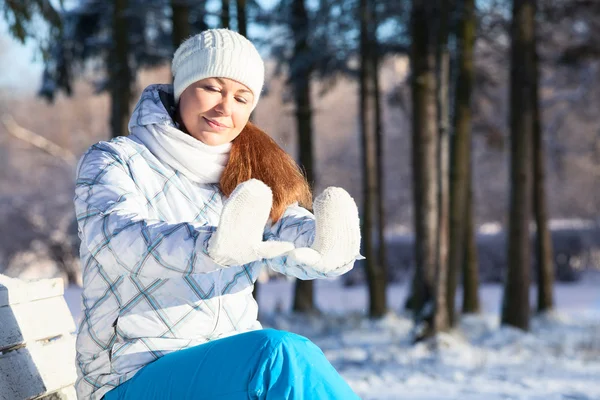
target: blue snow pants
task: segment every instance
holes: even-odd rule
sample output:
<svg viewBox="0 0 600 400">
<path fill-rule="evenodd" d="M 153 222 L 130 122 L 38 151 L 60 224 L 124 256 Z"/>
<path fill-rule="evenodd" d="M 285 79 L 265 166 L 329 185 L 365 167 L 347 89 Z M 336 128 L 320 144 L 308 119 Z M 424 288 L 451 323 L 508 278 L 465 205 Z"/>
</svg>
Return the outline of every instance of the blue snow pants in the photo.
<svg viewBox="0 0 600 400">
<path fill-rule="evenodd" d="M 154 399 L 191 400 L 283 400 L 287 399 L 300 400 L 360 400 L 325 357 L 322 351 L 308 339 L 292 333 L 270 329 L 264 329 L 236 335 L 168 354 L 142 368 L 134 377 L 104 395 L 104 400 L 150 400 Z"/>
</svg>

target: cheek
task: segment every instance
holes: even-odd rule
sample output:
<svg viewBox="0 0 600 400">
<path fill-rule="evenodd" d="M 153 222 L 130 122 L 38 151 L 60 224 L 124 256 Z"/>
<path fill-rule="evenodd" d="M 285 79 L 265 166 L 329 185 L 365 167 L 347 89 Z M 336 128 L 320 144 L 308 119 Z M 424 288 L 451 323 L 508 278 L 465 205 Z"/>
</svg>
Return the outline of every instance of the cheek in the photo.
<svg viewBox="0 0 600 400">
<path fill-rule="evenodd" d="M 189 101 L 180 106 L 180 116 L 183 121 L 186 125 L 190 124 L 194 124 L 197 120 L 197 116 L 200 110 L 199 106 L 201 105 L 194 101 Z"/>
<path fill-rule="evenodd" d="M 241 127 L 243 128 L 247 123 L 248 122 L 250 117 L 250 112 L 246 109 L 242 109 L 244 110 L 239 110 L 234 116 L 234 122 L 236 127 Z M 241 132 L 241 128 L 240 129 Z"/>
</svg>

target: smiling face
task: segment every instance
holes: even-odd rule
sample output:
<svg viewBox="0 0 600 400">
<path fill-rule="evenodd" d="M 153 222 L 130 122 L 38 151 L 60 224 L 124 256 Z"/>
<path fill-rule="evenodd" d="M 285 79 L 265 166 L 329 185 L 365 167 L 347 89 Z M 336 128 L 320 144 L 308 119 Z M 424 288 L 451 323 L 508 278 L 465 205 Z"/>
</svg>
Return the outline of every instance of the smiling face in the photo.
<svg viewBox="0 0 600 400">
<path fill-rule="evenodd" d="M 239 135 L 248 122 L 253 106 L 254 97 L 251 91 L 244 85 L 234 80 L 223 78 L 207 78 L 196 82 L 186 88 L 181 95 L 179 102 L 179 117 L 183 130 L 195 138 L 210 146 L 216 146 L 231 142 Z"/>
</svg>

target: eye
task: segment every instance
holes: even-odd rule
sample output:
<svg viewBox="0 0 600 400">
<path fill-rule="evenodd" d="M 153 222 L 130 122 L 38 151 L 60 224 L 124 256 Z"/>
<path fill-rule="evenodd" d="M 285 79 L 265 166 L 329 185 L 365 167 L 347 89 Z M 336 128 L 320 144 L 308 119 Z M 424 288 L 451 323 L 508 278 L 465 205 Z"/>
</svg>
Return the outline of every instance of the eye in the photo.
<svg viewBox="0 0 600 400">
<path fill-rule="evenodd" d="M 204 86 L 204 89 L 211 92 L 219 92 L 220 90 L 220 89 L 214 86 L 206 85 L 208 86 Z"/>
<path fill-rule="evenodd" d="M 235 98 L 239 103 L 246 104 L 248 103 L 248 100 L 242 97 L 237 97 Z"/>
</svg>

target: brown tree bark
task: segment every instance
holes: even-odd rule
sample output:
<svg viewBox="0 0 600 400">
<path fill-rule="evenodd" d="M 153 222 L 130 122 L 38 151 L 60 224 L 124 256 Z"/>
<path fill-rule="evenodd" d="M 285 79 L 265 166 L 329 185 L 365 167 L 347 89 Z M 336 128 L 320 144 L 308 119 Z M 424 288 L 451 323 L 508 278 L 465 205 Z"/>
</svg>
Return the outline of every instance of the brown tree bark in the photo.
<svg viewBox="0 0 600 400">
<path fill-rule="evenodd" d="M 448 38 L 449 0 L 437 0 L 438 14 L 436 53 L 436 79 L 437 101 L 438 147 L 438 173 L 438 211 L 437 248 L 437 255 L 435 303 L 433 322 L 433 332 L 440 332 L 449 330 L 450 324 L 448 312 L 447 298 L 449 228 L 449 113 L 448 94 L 450 59 L 448 48 Z"/>
<path fill-rule="evenodd" d="M 464 247 L 465 245 L 463 267 L 463 303 L 462 312 L 466 314 L 480 313 L 479 288 L 479 272 L 475 226 L 474 219 L 473 199 L 474 193 L 473 186 L 472 167 L 469 168 L 467 205 L 465 211 L 466 225 Z"/>
<path fill-rule="evenodd" d="M 113 44 L 109 54 L 110 62 L 109 69 L 111 108 L 110 124 L 112 137 L 122 136 L 128 134 L 128 125 L 130 110 L 131 90 L 133 75 L 128 60 L 129 51 L 127 13 L 128 4 L 128 0 L 115 0 L 113 11 L 112 38 Z"/>
<path fill-rule="evenodd" d="M 436 118 L 435 41 L 432 34 L 432 23 L 433 15 L 431 2 L 426 0 L 413 0 L 411 15 L 411 31 L 412 35 L 411 56 L 411 67 L 412 73 L 411 86 L 413 107 L 412 112 L 412 146 L 415 246 L 416 269 L 415 274 L 415 292 L 413 296 L 416 323 L 423 324 L 424 333 L 431 330 L 434 302 L 437 235 L 438 211 L 437 184 L 437 150 L 438 136 Z"/>
<path fill-rule="evenodd" d="M 310 48 L 308 43 L 309 21 L 305 3 L 305 0 L 293 0 L 291 6 L 292 18 L 291 29 L 294 39 L 294 51 L 292 61 L 293 65 L 291 79 L 294 95 L 296 122 L 296 128 L 298 137 L 299 161 L 305 172 L 306 177 L 312 188 L 315 187 L 315 170 L 313 140 L 312 111 L 310 82 L 312 70 L 310 65 L 303 64 L 303 60 L 307 58 Z M 305 281 L 296 279 L 293 310 L 300 312 L 316 312 L 314 301 L 314 288 L 313 281 Z M 302 64 L 306 67 L 298 67 Z"/>
<path fill-rule="evenodd" d="M 172 18 L 172 35 L 173 49 L 177 49 L 182 42 L 191 35 L 191 29 L 189 21 L 189 9 L 188 0 L 171 0 Z"/>
<path fill-rule="evenodd" d="M 502 310 L 502 323 L 525 330 L 529 329 L 529 300 L 530 270 L 531 266 L 529 224 L 531 215 L 532 197 L 532 170 L 531 163 L 534 115 L 533 108 L 533 86 L 532 82 L 534 58 L 534 20 L 535 0 L 513 0 L 511 34 L 510 110 L 510 137 L 511 141 L 510 164 L 510 196 L 507 259 L 508 263 Z"/>
<path fill-rule="evenodd" d="M 542 117 L 540 108 L 539 91 L 540 74 L 535 32 L 536 30 L 534 26 L 534 42 L 533 47 L 534 51 L 533 82 L 533 121 L 534 125 L 533 132 L 533 161 L 534 165 L 533 178 L 533 196 L 536 228 L 536 246 L 537 284 L 538 288 L 537 297 L 537 312 L 547 312 L 554 308 L 553 290 L 554 280 L 554 269 L 553 247 L 551 233 L 548 224 L 548 215 L 545 185 L 545 149 L 543 137 Z"/>
<path fill-rule="evenodd" d="M 227 30 L 230 26 L 230 0 L 221 0 L 221 7 L 220 24 L 221 28 L 227 28 Z"/>
<path fill-rule="evenodd" d="M 247 19 L 246 0 L 236 0 L 237 18 L 237 24 L 238 32 L 243 36 L 247 37 Z"/>
<path fill-rule="evenodd" d="M 385 174 L 384 163 L 385 157 L 383 147 L 384 136 L 382 118 L 380 86 L 379 76 L 380 68 L 380 61 L 379 48 L 375 40 L 373 44 L 373 85 L 375 93 L 375 121 L 376 125 L 375 132 L 376 160 L 377 166 L 376 182 L 377 190 L 377 208 L 376 212 L 377 218 L 377 227 L 378 245 L 377 252 L 378 256 L 377 261 L 384 275 L 385 284 L 387 287 L 387 281 L 389 269 L 387 258 L 387 248 L 385 236 L 386 222 L 385 191 Z"/>
<path fill-rule="evenodd" d="M 362 236 L 369 290 L 369 316 L 375 318 L 383 316 L 387 310 L 386 297 L 386 277 L 385 272 L 379 262 L 374 245 L 375 210 L 377 206 L 377 187 L 376 136 L 377 126 L 376 103 L 377 92 L 374 83 L 374 76 L 376 63 L 372 45 L 375 41 L 375 23 L 372 5 L 368 0 L 360 0 L 360 86 L 360 129 L 362 149 L 363 179 L 363 205 Z"/>
<path fill-rule="evenodd" d="M 451 144 L 450 193 L 450 234 L 447 300 L 448 314 L 451 326 L 456 324 L 455 302 L 458 278 L 462 268 L 464 258 L 466 223 L 466 208 L 468 193 L 469 172 L 471 165 L 472 112 L 471 101 L 475 74 L 474 63 L 474 45 L 476 34 L 475 5 L 474 0 L 461 0 L 460 19 L 457 33 L 458 53 L 458 59 L 457 63 L 458 75 L 455 93 L 454 134 Z"/>
</svg>

